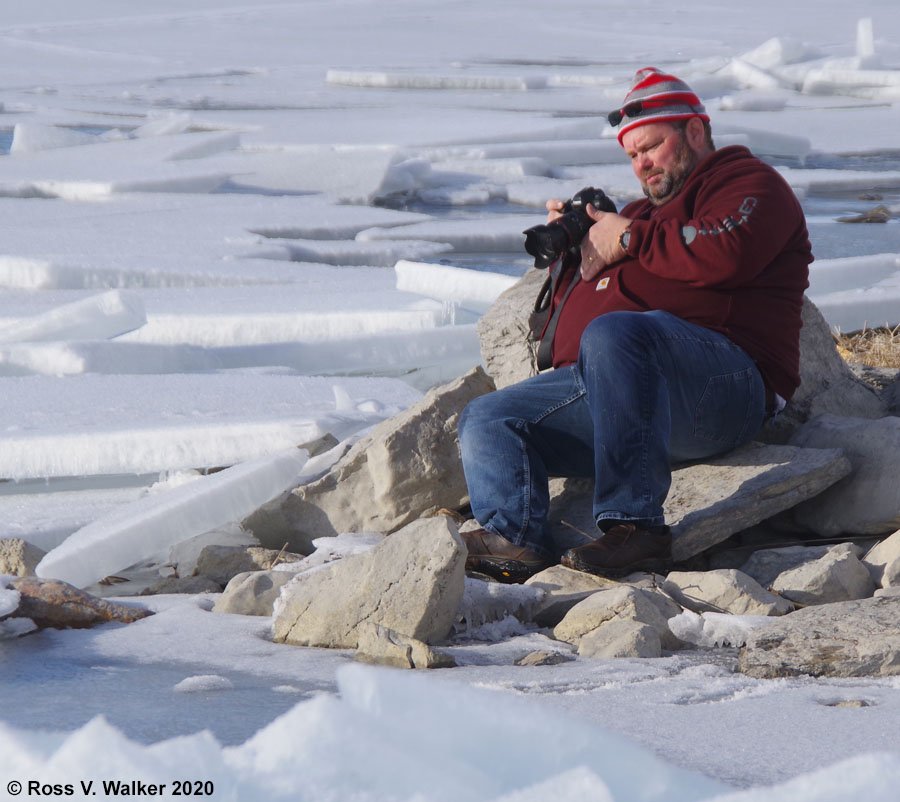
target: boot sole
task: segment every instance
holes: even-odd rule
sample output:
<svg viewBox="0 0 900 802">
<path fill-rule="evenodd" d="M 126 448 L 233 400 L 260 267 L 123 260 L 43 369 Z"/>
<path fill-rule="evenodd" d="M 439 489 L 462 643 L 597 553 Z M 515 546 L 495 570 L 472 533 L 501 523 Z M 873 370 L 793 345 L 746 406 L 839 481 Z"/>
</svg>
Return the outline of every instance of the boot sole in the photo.
<svg viewBox="0 0 900 802">
<path fill-rule="evenodd" d="M 466 560 L 465 567 L 467 571 L 488 576 L 498 582 L 509 584 L 521 583 L 550 565 L 549 561 L 544 561 L 532 563 L 504 558 L 484 556 L 471 556 Z"/>
<path fill-rule="evenodd" d="M 621 578 L 636 572 L 645 572 L 661 574 L 668 574 L 672 569 L 674 561 L 670 558 L 648 558 L 617 568 L 608 568 L 600 566 L 595 566 L 575 556 L 567 555 L 562 556 L 561 564 L 571 569 L 607 578 Z"/>
</svg>

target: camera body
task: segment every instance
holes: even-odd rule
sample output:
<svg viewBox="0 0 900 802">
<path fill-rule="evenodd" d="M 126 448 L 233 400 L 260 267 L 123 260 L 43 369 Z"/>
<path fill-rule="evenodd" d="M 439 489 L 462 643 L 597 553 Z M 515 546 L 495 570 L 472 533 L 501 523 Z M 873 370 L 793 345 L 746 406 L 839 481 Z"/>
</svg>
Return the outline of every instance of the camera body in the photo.
<svg viewBox="0 0 900 802">
<path fill-rule="evenodd" d="M 551 223 L 535 226 L 524 231 L 525 237 L 525 250 L 535 258 L 534 267 L 541 269 L 546 269 L 569 249 L 578 246 L 594 222 L 584 209 L 589 204 L 598 210 L 613 213 L 617 211 L 615 205 L 602 190 L 586 186 L 565 203 L 562 215 Z"/>
</svg>

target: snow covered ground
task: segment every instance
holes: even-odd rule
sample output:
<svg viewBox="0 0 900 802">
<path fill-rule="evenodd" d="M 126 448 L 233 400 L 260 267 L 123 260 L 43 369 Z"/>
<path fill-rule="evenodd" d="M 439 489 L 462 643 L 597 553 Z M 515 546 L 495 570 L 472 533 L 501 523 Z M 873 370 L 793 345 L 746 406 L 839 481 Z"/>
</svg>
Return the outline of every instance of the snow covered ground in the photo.
<svg viewBox="0 0 900 802">
<path fill-rule="evenodd" d="M 0 29 L 0 480 L 0 535 L 26 538 L 51 552 L 43 569 L 84 583 L 154 557 L 180 538 L 210 530 L 322 466 L 294 447 L 324 435 L 352 438 L 480 361 L 474 324 L 487 305 L 528 266 L 520 231 L 541 220 L 544 200 L 600 185 L 620 204 L 636 197 L 637 185 L 605 120 L 640 66 L 667 67 L 695 87 L 711 112 L 718 145 L 744 143 L 782 170 L 806 207 L 815 254 L 809 293 L 831 324 L 845 331 L 900 321 L 900 15 L 895 0 L 760 2 L 739 8 L 720 3 L 477 3 L 472 0 L 244 0 L 161 0 L 145 5 L 104 0 L 44 0 L 5 8 Z M 276 646 L 267 640 L 269 621 L 212 614 L 210 597 L 151 599 L 157 615 L 126 627 L 44 633 L 0 642 L 0 798 L 13 798 L 12 782 L 73 783 L 73 796 L 112 796 L 101 780 L 200 781 L 214 782 L 213 799 L 796 800 L 896 799 L 900 757 L 891 736 L 900 721 L 896 681 L 758 681 L 730 673 L 726 656 L 698 652 L 649 661 L 576 661 L 553 667 L 517 668 L 513 660 L 550 642 L 514 623 L 459 639 L 452 648 L 461 668 L 421 678 L 349 665 L 349 654 Z M 840 223 L 880 205 L 894 216 L 885 224 Z M 499 645 L 477 636 L 508 634 Z"/>
</svg>

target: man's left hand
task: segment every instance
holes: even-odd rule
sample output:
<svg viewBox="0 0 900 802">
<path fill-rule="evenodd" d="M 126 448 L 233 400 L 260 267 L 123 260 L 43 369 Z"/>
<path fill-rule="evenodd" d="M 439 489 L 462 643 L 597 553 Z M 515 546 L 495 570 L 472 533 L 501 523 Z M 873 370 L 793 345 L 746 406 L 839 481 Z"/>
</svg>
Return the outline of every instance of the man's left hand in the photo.
<svg viewBox="0 0 900 802">
<path fill-rule="evenodd" d="M 621 259 L 624 254 L 618 238 L 631 223 L 630 219 L 614 213 L 599 211 L 589 204 L 584 208 L 589 217 L 595 221 L 581 243 L 581 271 L 582 279 L 587 281 L 593 278 L 605 267 Z"/>
</svg>

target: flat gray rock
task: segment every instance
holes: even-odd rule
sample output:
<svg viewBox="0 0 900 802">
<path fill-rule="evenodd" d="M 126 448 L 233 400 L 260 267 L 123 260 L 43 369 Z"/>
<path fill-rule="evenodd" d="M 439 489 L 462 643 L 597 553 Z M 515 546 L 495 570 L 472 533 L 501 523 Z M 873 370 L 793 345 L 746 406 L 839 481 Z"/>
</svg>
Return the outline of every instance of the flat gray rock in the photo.
<svg viewBox="0 0 900 802">
<path fill-rule="evenodd" d="M 760 678 L 789 677 L 807 675 L 817 677 L 868 677 L 900 675 L 900 596 L 883 596 L 874 598 L 809 607 L 782 617 L 772 619 L 772 623 L 751 632 L 739 658 L 739 668 L 743 673 Z"/>
<path fill-rule="evenodd" d="M 673 556 L 676 561 L 683 561 L 772 516 L 817 495 L 849 473 L 852 468 L 840 449 L 824 449 L 751 443 L 721 457 L 681 467 L 673 471 L 671 489 L 664 505 L 665 517 L 673 532 Z M 578 530 L 596 537 L 598 532 L 591 515 L 591 482 L 587 480 L 553 480 L 550 518 L 554 540 L 561 545 L 575 545 L 586 542 L 587 537 L 578 534 Z"/>
</svg>

